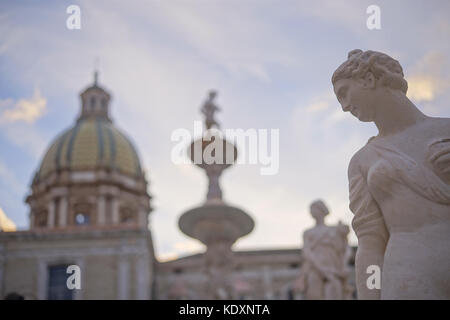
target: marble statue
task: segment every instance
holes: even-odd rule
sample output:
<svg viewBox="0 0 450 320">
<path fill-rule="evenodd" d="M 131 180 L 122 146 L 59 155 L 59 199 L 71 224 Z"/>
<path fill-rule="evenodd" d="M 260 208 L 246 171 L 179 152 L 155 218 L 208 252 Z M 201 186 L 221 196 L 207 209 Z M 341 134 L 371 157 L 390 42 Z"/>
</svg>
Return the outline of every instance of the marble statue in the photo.
<svg viewBox="0 0 450 320">
<path fill-rule="evenodd" d="M 359 299 L 450 299 L 450 119 L 425 116 L 406 96 L 408 86 L 400 63 L 382 52 L 354 50 L 348 54 L 348 59 L 333 73 L 332 80 L 335 94 L 344 111 L 348 111 L 362 122 L 374 122 L 378 130 L 378 135 L 372 138 L 351 159 L 348 170 L 350 194 L 350 208 L 354 215 L 352 226 L 358 238 L 358 248 L 356 256 L 356 285 Z M 368 266 L 377 266 L 381 272 L 381 287 L 368 286 Z"/>
<path fill-rule="evenodd" d="M 207 99 L 204 103 L 201 109 L 202 114 L 205 116 L 205 122 L 207 129 L 207 130 L 215 126 L 219 129 L 220 127 L 219 123 L 215 120 L 214 116 L 216 112 L 222 110 L 215 104 L 214 100 L 217 95 L 217 91 L 211 90 L 208 95 Z"/>
<path fill-rule="evenodd" d="M 306 300 L 335 300 L 350 299 L 352 291 L 348 284 L 348 278 L 350 273 L 347 267 L 348 253 L 348 248 L 347 235 L 349 231 L 349 227 L 340 222 L 335 226 L 329 226 L 325 224 L 324 220 L 329 211 L 323 201 L 317 200 L 312 203 L 310 207 L 310 211 L 317 224 L 314 227 L 305 231 L 303 235 L 304 244 L 303 251 L 303 262 L 298 283 L 298 289 Z"/>
</svg>

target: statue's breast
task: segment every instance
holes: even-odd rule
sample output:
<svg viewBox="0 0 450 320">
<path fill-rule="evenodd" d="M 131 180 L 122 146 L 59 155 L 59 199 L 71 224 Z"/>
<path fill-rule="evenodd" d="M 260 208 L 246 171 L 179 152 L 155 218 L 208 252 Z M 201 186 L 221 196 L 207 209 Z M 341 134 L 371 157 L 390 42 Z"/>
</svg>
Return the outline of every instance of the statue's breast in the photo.
<svg viewBox="0 0 450 320">
<path fill-rule="evenodd" d="M 401 148 L 389 143 L 375 143 L 370 146 L 374 158 L 367 171 L 367 184 L 370 192 L 376 201 L 381 210 L 390 233 L 395 230 L 400 231 L 415 230 L 420 227 L 437 223 L 441 223 L 442 219 L 448 219 L 448 214 L 450 210 L 450 189 L 449 178 L 450 170 L 449 165 L 450 161 L 450 139 L 445 138 L 436 138 L 419 141 L 413 150 L 409 144 Z M 410 151 L 407 153 L 403 150 Z"/>
<path fill-rule="evenodd" d="M 434 139 L 428 144 L 427 151 L 427 159 L 431 166 L 435 174 L 447 184 L 448 184 L 450 189 L 450 137 L 445 138 L 440 138 Z"/>
<path fill-rule="evenodd" d="M 371 158 L 370 164 L 367 168 L 367 181 L 369 188 L 374 192 L 381 191 L 386 197 L 393 196 L 401 190 L 401 186 L 406 187 L 433 201 L 442 202 L 446 202 L 450 192 L 450 137 L 437 137 L 425 139 L 404 139 L 404 144 L 399 143 L 394 144 L 386 141 L 377 142 L 370 144 Z"/>
<path fill-rule="evenodd" d="M 315 249 L 319 248 L 335 247 L 338 242 L 340 241 L 340 237 L 337 231 L 337 228 L 333 226 L 323 226 L 319 227 L 316 227 L 309 235 L 311 242 L 315 244 L 315 246 L 314 244 Z"/>
</svg>

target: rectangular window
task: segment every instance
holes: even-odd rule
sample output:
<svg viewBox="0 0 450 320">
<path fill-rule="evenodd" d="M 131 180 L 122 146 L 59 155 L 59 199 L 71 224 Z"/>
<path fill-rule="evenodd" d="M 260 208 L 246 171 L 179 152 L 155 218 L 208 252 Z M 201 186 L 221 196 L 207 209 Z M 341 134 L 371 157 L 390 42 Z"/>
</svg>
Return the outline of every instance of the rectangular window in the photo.
<svg viewBox="0 0 450 320">
<path fill-rule="evenodd" d="M 48 292 L 47 296 L 49 300 L 73 300 L 73 290 L 69 290 L 67 286 L 67 280 L 70 275 L 66 273 L 68 265 L 57 265 L 53 266 L 48 266 Z"/>
</svg>

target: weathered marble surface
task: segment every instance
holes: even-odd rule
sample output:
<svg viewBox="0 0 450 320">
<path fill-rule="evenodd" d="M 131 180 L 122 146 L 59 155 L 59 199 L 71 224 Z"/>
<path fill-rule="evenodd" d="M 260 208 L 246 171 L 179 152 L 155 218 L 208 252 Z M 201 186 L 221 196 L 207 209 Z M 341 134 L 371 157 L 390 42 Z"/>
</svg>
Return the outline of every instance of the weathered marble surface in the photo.
<svg viewBox="0 0 450 320">
<path fill-rule="evenodd" d="M 300 278 L 297 282 L 300 290 L 306 300 L 333 300 L 352 299 L 351 294 L 353 290 L 349 287 L 348 282 L 349 270 L 347 269 L 348 247 L 347 236 L 349 231 L 349 227 L 341 223 L 335 226 L 329 226 L 325 224 L 324 219 L 330 212 L 322 200 L 317 200 L 311 204 L 310 209 L 311 213 L 317 224 L 312 228 L 305 231 L 303 235 L 304 242 L 303 253 L 304 262 L 300 272 Z"/>
<path fill-rule="evenodd" d="M 348 59 L 334 72 L 332 80 L 335 93 L 344 111 L 348 111 L 362 122 L 374 122 L 380 134 L 373 138 L 352 157 L 348 170 L 350 193 L 350 208 L 354 215 L 352 225 L 358 238 L 358 249 L 356 257 L 356 279 L 359 299 L 450 299 L 450 119 L 430 117 L 423 114 L 406 96 L 407 84 L 399 62 L 381 52 L 354 50 L 349 53 Z M 369 265 L 378 265 L 381 270 L 381 289 L 369 289 L 365 282 L 369 276 L 366 272 Z"/>
</svg>

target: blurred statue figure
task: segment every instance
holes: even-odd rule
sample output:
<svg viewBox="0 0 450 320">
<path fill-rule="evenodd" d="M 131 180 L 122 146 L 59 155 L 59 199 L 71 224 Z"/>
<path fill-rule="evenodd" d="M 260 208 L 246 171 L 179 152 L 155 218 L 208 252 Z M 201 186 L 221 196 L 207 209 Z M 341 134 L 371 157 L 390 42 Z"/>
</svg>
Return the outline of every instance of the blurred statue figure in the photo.
<svg viewBox="0 0 450 320">
<path fill-rule="evenodd" d="M 316 200 L 310 206 L 310 211 L 317 224 L 314 227 L 305 231 L 303 235 L 304 244 L 303 251 L 303 263 L 300 272 L 300 277 L 298 283 L 298 288 L 302 293 L 303 297 L 308 300 L 335 300 L 350 299 L 352 291 L 348 286 L 348 282 L 349 270 L 347 269 L 348 251 L 347 235 L 349 231 L 349 227 L 340 222 L 335 226 L 327 226 L 324 221 L 325 217 L 330 212 L 322 200 Z"/>
<path fill-rule="evenodd" d="M 217 128 L 221 128 L 218 122 L 214 119 L 214 115 L 217 111 L 221 111 L 221 109 L 215 104 L 214 100 L 217 95 L 217 92 L 213 90 L 212 89 L 209 93 L 207 100 L 206 100 L 201 109 L 201 112 L 204 114 L 205 118 L 205 122 L 207 129 L 211 129 L 210 128 L 215 125 Z"/>
<path fill-rule="evenodd" d="M 359 299 L 450 299 L 450 119 L 428 116 L 422 113 L 407 96 L 408 85 L 399 62 L 382 52 L 356 50 L 350 52 L 346 61 L 333 73 L 332 80 L 335 94 L 344 111 L 348 111 L 361 122 L 374 122 L 378 130 L 378 135 L 370 139 L 351 159 L 348 170 L 350 202 L 350 208 L 354 215 L 352 226 L 358 238 L 358 247 L 355 264 L 358 295 Z M 373 286 L 368 270 L 374 266 L 378 267 L 381 285 Z"/>
</svg>

